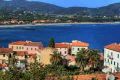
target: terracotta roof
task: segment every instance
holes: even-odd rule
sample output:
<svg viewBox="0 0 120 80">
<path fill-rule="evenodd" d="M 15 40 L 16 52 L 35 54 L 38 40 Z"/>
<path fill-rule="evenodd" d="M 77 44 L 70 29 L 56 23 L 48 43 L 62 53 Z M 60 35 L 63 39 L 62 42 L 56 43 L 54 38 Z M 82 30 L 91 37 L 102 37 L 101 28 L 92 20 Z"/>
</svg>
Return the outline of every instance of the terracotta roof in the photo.
<svg viewBox="0 0 120 80">
<path fill-rule="evenodd" d="M 55 43 L 55 48 L 69 48 L 70 46 L 70 44 L 68 43 Z"/>
<path fill-rule="evenodd" d="M 27 54 L 31 57 L 29 58 L 36 58 L 36 54 Z"/>
<path fill-rule="evenodd" d="M 8 48 L 0 48 L 0 54 L 7 53 L 7 54 L 13 52 L 12 49 Z"/>
<path fill-rule="evenodd" d="M 37 42 L 27 41 L 16 41 L 18 42 L 13 42 L 9 44 L 12 45 L 18 45 L 31 46 L 36 46 L 43 47 L 42 43 L 41 42 Z"/>
<path fill-rule="evenodd" d="M 25 56 L 25 54 L 29 54 L 25 51 L 17 51 L 17 55 L 20 56 Z"/>
<path fill-rule="evenodd" d="M 109 49 L 115 51 L 120 52 L 120 44 L 114 43 L 106 46 L 104 47 L 107 49 Z"/>
<path fill-rule="evenodd" d="M 71 46 L 75 46 L 84 47 L 88 47 L 90 45 L 87 43 L 83 42 L 75 40 L 76 41 L 72 41 Z"/>
<path fill-rule="evenodd" d="M 0 64 L 0 67 L 5 68 L 3 67 L 8 67 L 8 65 L 6 64 Z"/>
</svg>

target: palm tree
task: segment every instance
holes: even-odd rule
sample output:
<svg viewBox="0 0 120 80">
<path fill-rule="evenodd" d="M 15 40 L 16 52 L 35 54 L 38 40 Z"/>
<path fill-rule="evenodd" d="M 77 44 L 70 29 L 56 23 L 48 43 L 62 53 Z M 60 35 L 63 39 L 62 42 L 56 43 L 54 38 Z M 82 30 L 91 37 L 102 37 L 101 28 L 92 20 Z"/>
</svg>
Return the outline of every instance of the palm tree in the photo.
<svg viewBox="0 0 120 80">
<path fill-rule="evenodd" d="M 62 64 L 62 59 L 61 54 L 55 51 L 51 56 L 50 62 L 54 65 L 58 65 Z"/>
<path fill-rule="evenodd" d="M 79 51 L 76 56 L 76 62 L 79 67 L 80 67 L 81 71 L 83 71 L 85 67 L 92 68 L 96 68 L 98 65 L 100 61 L 98 51 L 96 50 L 86 49 L 88 50 L 85 49 L 83 49 Z"/>
<path fill-rule="evenodd" d="M 98 51 L 94 50 L 90 50 L 88 55 L 89 57 L 89 61 L 88 61 L 92 66 L 94 69 L 96 67 L 99 61 L 99 56 Z"/>
<path fill-rule="evenodd" d="M 80 66 L 80 70 L 83 71 L 84 71 L 85 66 L 86 68 L 87 62 L 87 58 L 85 57 L 86 55 L 86 51 L 87 50 L 83 49 L 79 51 L 76 56 L 76 62 L 78 66 L 79 68 Z"/>
</svg>

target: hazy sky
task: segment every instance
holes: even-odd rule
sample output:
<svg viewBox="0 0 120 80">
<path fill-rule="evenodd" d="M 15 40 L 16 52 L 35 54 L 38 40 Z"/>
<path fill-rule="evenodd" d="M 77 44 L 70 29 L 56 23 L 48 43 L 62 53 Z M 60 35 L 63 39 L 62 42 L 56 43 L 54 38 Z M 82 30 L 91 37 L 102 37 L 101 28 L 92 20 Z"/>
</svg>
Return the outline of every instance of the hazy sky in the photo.
<svg viewBox="0 0 120 80">
<path fill-rule="evenodd" d="M 33 1 L 38 1 L 50 3 L 61 6 L 66 7 L 76 6 L 87 7 L 99 7 L 104 6 L 109 4 L 116 3 L 120 2 L 120 0 L 30 0 Z"/>
</svg>

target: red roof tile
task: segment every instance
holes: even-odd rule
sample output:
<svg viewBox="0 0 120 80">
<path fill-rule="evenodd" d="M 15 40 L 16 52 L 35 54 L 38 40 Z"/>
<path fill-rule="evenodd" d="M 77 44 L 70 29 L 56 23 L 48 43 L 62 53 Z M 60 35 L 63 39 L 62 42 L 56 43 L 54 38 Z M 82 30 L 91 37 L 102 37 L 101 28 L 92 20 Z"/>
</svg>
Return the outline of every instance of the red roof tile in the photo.
<svg viewBox="0 0 120 80">
<path fill-rule="evenodd" d="M 0 54 L 7 53 L 7 54 L 13 52 L 12 49 L 8 48 L 0 48 Z"/>
<path fill-rule="evenodd" d="M 36 54 L 30 54 L 28 55 L 32 58 L 36 58 Z"/>
<path fill-rule="evenodd" d="M 25 56 L 25 54 L 29 54 L 25 51 L 17 51 L 17 55 L 20 56 Z"/>
<path fill-rule="evenodd" d="M 13 42 L 9 44 L 12 45 L 18 45 L 31 46 L 36 46 L 43 47 L 43 44 L 41 42 L 37 42 L 27 41 L 16 41 L 18 42 Z"/>
<path fill-rule="evenodd" d="M 55 43 L 55 48 L 69 48 L 70 46 L 70 44 L 68 43 Z"/>
<path fill-rule="evenodd" d="M 90 45 L 87 43 L 83 42 L 75 40 L 76 41 L 72 41 L 71 46 L 75 46 L 84 47 L 88 47 Z"/>
<path fill-rule="evenodd" d="M 114 43 L 106 46 L 104 47 L 107 49 L 109 49 L 115 51 L 120 52 L 120 44 Z"/>
</svg>

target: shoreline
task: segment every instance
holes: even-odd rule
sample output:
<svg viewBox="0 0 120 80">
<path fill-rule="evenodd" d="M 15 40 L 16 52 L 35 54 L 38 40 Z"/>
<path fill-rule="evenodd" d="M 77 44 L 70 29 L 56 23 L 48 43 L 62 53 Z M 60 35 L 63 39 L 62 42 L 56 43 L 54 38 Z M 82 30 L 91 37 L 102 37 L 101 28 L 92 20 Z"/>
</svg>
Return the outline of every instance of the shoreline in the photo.
<svg viewBox="0 0 120 80">
<path fill-rule="evenodd" d="M 20 27 L 23 26 L 21 27 L 32 26 L 45 26 L 58 25 L 68 25 L 81 24 L 120 24 L 120 22 L 102 22 L 104 23 L 100 22 L 96 23 L 98 22 L 81 22 L 79 23 L 43 23 L 29 24 L 12 24 L 4 25 L 0 25 L 0 27 L 12 27 L 10 28 L 15 27 Z"/>
</svg>

